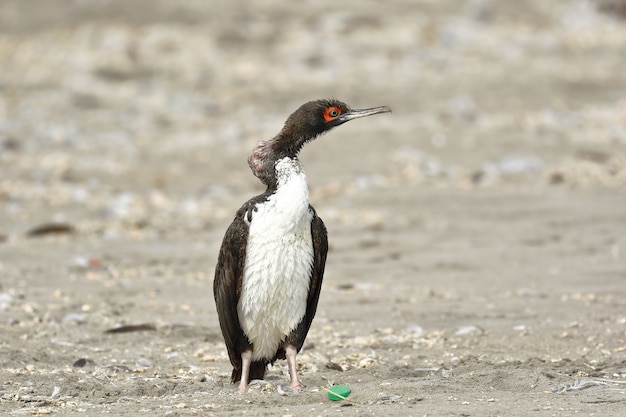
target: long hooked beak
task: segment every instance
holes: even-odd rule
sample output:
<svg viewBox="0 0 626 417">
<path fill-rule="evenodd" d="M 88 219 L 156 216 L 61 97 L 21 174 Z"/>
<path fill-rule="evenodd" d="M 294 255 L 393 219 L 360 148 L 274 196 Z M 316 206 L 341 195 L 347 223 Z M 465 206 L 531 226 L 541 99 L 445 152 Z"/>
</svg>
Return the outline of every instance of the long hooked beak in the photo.
<svg viewBox="0 0 626 417">
<path fill-rule="evenodd" d="M 340 124 L 347 122 L 354 119 L 365 117 L 377 114 L 382 113 L 392 112 L 391 108 L 387 106 L 382 106 L 378 107 L 364 109 L 351 109 L 345 113 L 339 116 L 336 120 Z"/>
</svg>

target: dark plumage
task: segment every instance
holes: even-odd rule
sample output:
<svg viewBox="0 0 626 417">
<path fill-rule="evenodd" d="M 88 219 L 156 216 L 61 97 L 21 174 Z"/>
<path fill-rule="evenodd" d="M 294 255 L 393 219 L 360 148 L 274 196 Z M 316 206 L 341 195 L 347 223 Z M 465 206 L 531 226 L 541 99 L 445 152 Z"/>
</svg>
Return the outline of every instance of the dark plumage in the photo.
<svg viewBox="0 0 626 417">
<path fill-rule="evenodd" d="M 244 392 L 250 380 L 264 378 L 266 365 L 278 359 L 287 359 L 293 389 L 302 389 L 296 370 L 296 353 L 301 349 L 316 311 L 322 282 L 328 247 L 326 228 L 309 202 L 305 176 L 297 156 L 304 145 L 327 131 L 352 119 L 391 111 L 387 106 L 355 111 L 339 100 L 319 100 L 305 103 L 289 117 L 279 134 L 269 141 L 262 141 L 257 144 L 248 160 L 251 170 L 267 187 L 265 192 L 251 199 L 240 208 L 225 234 L 218 258 L 214 282 L 214 293 L 220 325 L 233 369 L 231 382 L 240 382 L 238 390 Z"/>
</svg>

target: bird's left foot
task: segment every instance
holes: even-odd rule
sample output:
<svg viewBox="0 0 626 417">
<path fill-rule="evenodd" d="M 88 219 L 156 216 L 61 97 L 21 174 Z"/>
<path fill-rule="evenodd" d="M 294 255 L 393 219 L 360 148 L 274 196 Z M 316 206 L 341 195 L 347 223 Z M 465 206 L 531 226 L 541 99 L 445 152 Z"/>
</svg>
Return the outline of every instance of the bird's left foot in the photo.
<svg viewBox="0 0 626 417">
<path fill-rule="evenodd" d="M 290 386 L 294 391 L 299 392 L 304 390 L 305 388 L 305 386 L 298 380 L 296 381 L 292 381 L 290 385 Z"/>
<path fill-rule="evenodd" d="M 293 346 L 290 345 L 285 348 L 286 353 L 286 357 L 288 365 L 291 384 L 290 385 L 293 390 L 298 392 L 303 391 L 305 387 L 300 381 L 297 374 L 297 365 L 296 361 L 297 349 Z"/>
</svg>

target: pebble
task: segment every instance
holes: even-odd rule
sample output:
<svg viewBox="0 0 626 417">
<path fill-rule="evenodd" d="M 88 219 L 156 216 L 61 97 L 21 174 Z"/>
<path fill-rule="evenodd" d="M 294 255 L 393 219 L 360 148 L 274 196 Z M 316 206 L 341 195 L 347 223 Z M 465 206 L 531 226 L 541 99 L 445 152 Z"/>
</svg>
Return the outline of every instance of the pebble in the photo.
<svg viewBox="0 0 626 417">
<path fill-rule="evenodd" d="M 95 362 L 93 360 L 84 358 L 81 358 L 77 360 L 72 364 L 73 367 L 77 367 L 81 368 L 87 366 L 87 365 L 91 366 L 95 365 Z"/>
<path fill-rule="evenodd" d="M 64 323 L 83 324 L 87 322 L 87 319 L 85 315 L 77 313 L 71 312 L 72 313 L 68 313 L 62 318 L 62 322 Z"/>
<path fill-rule="evenodd" d="M 0 310 L 4 311 L 9 309 L 11 306 L 13 302 L 13 297 L 11 294 L 7 293 L 0 293 Z"/>
<path fill-rule="evenodd" d="M 471 176 L 474 183 L 485 185 L 493 185 L 508 178 L 519 177 L 526 175 L 541 173 L 544 169 L 544 163 L 542 159 L 535 156 L 507 156 L 496 162 L 490 162 L 484 163 L 482 167 Z"/>
<path fill-rule="evenodd" d="M 476 326 L 472 325 L 467 325 L 469 326 L 464 326 L 458 329 L 455 333 L 456 336 L 469 336 L 480 335 L 484 333 L 484 330 Z"/>
<path fill-rule="evenodd" d="M 417 337 L 423 336 L 425 332 L 424 330 L 421 326 L 417 325 L 411 325 L 407 327 L 407 331 L 413 335 Z"/>
<path fill-rule="evenodd" d="M 169 360 L 177 358 L 180 356 L 179 352 L 173 352 L 166 355 L 166 359 Z"/>
<path fill-rule="evenodd" d="M 142 358 L 137 359 L 136 364 L 138 367 L 143 368 L 148 368 L 152 366 L 151 362 L 149 359 L 145 358 L 142 357 Z"/>
<path fill-rule="evenodd" d="M 216 383 L 220 381 L 216 378 L 208 375 L 209 374 L 202 373 L 204 374 L 201 374 L 196 377 L 197 381 L 202 382 Z"/>
<path fill-rule="evenodd" d="M 544 166 L 543 160 L 535 156 L 507 156 L 500 161 L 496 166 L 502 175 L 515 175 L 541 172 Z"/>
</svg>

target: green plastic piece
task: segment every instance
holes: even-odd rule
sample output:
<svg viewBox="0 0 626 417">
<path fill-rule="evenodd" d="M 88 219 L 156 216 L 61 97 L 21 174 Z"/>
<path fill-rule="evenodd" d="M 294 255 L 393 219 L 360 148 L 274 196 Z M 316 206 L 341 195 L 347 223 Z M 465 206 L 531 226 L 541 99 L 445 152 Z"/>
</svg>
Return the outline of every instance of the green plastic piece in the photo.
<svg viewBox="0 0 626 417">
<path fill-rule="evenodd" d="M 327 394 L 329 399 L 333 401 L 340 401 L 346 398 L 350 395 L 351 391 L 350 387 L 343 385 L 335 385 L 328 388 Z"/>
</svg>

